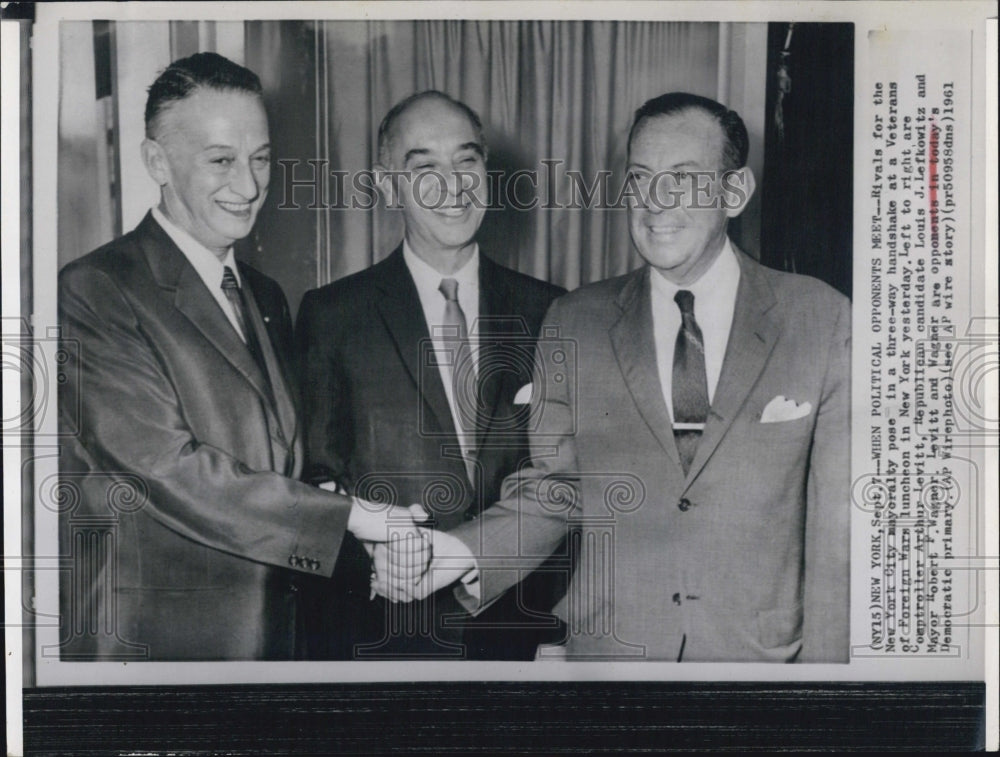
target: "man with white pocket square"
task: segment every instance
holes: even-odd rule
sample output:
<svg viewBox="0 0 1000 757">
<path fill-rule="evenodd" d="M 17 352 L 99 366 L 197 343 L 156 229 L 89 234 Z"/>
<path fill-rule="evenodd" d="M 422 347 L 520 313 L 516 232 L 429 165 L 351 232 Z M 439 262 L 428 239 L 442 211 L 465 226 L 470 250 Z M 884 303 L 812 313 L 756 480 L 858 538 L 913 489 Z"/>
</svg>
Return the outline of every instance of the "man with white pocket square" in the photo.
<svg viewBox="0 0 1000 757">
<path fill-rule="evenodd" d="M 546 308 L 566 290 L 501 266 L 482 253 L 475 238 L 486 212 L 486 148 L 480 119 L 467 105 L 433 89 L 407 97 L 388 111 L 379 129 L 376 178 L 389 206 L 402 209 L 405 237 L 396 250 L 375 266 L 306 294 L 299 311 L 297 330 L 307 431 L 306 477 L 312 481 L 346 480 L 359 496 L 423 506 L 432 517 L 428 524 L 437 533 L 469 521 L 498 499 L 504 477 L 529 461 L 528 443 L 530 380 L 535 343 Z M 409 605 L 386 596 L 385 553 L 349 538 L 331 579 L 318 579 L 306 592 L 311 609 L 304 614 L 307 656 L 314 659 L 532 659 L 538 641 L 561 636 L 560 623 L 548 612 L 566 586 L 566 574 L 538 574 L 510 591 L 487 612 L 472 619 L 448 590 Z"/>
<path fill-rule="evenodd" d="M 461 576 L 454 592 L 473 613 L 505 590 L 513 565 L 528 570 L 570 532 L 577 566 L 565 599 L 556 609 L 571 629 L 564 650 L 541 650 L 540 658 L 725 662 L 847 662 L 849 635 L 849 398 L 850 308 L 847 298 L 815 279 L 767 269 L 736 248 L 727 237 L 727 223 L 744 209 L 755 187 L 747 164 L 748 138 L 740 116 L 719 103 L 687 93 L 669 93 L 648 101 L 636 113 L 629 138 L 628 176 L 636 191 L 628 210 L 632 241 L 648 265 L 627 275 L 583 287 L 554 302 L 543 324 L 577 345 L 578 370 L 559 371 L 542 350 L 537 353 L 532 408 L 540 420 L 532 439 L 533 465 L 506 479 L 502 499 L 479 518 L 435 539 L 427 592 Z"/>
</svg>

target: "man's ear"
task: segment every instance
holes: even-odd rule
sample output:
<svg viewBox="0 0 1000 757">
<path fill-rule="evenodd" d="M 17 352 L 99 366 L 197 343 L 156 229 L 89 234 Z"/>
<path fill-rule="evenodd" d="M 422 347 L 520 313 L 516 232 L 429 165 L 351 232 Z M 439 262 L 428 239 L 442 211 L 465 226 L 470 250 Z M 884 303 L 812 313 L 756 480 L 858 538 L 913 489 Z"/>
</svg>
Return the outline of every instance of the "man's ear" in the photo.
<svg viewBox="0 0 1000 757">
<path fill-rule="evenodd" d="M 391 209 L 401 207 L 398 203 L 399 185 L 400 178 L 398 174 L 394 175 L 390 169 L 380 163 L 376 163 L 374 167 L 375 180 L 376 185 L 386 201 L 386 207 Z"/>
<path fill-rule="evenodd" d="M 720 198 L 728 218 L 734 218 L 740 215 L 746 207 L 756 188 L 755 178 L 750 166 L 745 166 L 737 170 L 727 172 L 722 176 Z"/>
<path fill-rule="evenodd" d="M 142 141 L 141 148 L 142 159 L 148 173 L 158 186 L 162 187 L 169 183 L 170 173 L 167 156 L 162 145 L 155 141 L 147 138 Z"/>
</svg>

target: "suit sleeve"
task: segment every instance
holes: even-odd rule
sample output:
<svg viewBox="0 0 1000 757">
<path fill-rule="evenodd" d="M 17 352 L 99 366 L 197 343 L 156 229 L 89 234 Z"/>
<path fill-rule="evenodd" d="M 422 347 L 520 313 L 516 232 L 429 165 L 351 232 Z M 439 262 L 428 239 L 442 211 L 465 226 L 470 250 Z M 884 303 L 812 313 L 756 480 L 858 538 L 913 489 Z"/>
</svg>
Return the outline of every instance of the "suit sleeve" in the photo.
<svg viewBox="0 0 1000 757">
<path fill-rule="evenodd" d="M 319 290 L 306 293 L 300 306 L 295 332 L 298 368 L 305 434 L 306 455 L 303 480 L 318 484 L 327 481 L 335 481 L 349 489 L 347 461 L 353 441 L 353 428 L 348 395 L 350 384 L 343 372 L 343 361 L 337 359 L 335 345 L 336 340 L 334 312 L 323 307 L 322 294 Z"/>
<path fill-rule="evenodd" d="M 326 575 L 331 575 L 350 513 L 350 500 L 267 470 L 254 470 L 222 449 L 198 440 L 192 431 L 166 369 L 135 316 L 126 297 L 107 274 L 89 266 L 71 266 L 60 275 L 60 321 L 64 338 L 78 340 L 80 352 L 72 351 L 60 402 L 79 409 L 81 422 L 78 442 L 89 470 L 127 473 L 142 478 L 149 492 L 144 512 L 170 529 L 198 543 L 254 561 Z M 293 564 L 292 555 L 310 558 L 303 564 Z M 206 392 L 221 390 L 208 386 Z"/>
<path fill-rule="evenodd" d="M 847 662 L 849 643 L 850 468 L 849 449 L 850 373 L 850 307 L 845 298 L 841 303 L 829 348 L 824 391 L 818 411 L 810 458 L 807 499 L 804 570 L 804 617 L 802 662 Z"/>
<path fill-rule="evenodd" d="M 564 370 L 551 360 L 553 340 L 540 340 L 536 350 L 532 381 L 531 416 L 537 418 L 535 430 L 530 434 L 531 464 L 507 476 L 502 484 L 501 501 L 483 511 L 479 518 L 449 531 L 466 545 L 476 559 L 479 569 L 478 597 L 469 598 L 463 593 L 459 597 L 468 611 L 482 610 L 523 577 L 543 563 L 564 541 L 579 506 L 579 479 L 573 429 L 573 393 L 569 390 L 576 382 L 576 366 L 569 360 Z M 550 308 L 543 323 L 543 330 L 548 326 L 560 328 L 559 304 L 557 300 Z M 474 598 L 478 598 L 478 606 L 472 606 Z"/>
</svg>

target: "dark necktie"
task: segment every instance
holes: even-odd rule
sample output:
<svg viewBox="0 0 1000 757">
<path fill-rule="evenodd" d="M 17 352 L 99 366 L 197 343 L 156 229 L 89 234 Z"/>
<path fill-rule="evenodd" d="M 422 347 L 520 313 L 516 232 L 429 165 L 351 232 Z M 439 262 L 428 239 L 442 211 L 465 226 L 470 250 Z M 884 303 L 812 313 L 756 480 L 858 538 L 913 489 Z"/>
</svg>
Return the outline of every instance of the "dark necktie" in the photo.
<svg viewBox="0 0 1000 757">
<path fill-rule="evenodd" d="M 260 369 L 264 379 L 269 398 L 272 391 L 265 360 L 256 332 L 253 327 L 249 317 L 243 292 L 239 285 L 234 273 L 230 267 L 226 265 L 221 286 L 224 293 L 231 304 L 241 333 L 249 351 Z"/>
<path fill-rule="evenodd" d="M 687 474 L 694 457 L 710 407 L 708 395 L 703 336 L 694 316 L 694 295 L 688 290 L 679 290 L 674 298 L 680 309 L 682 321 L 675 345 L 672 370 L 672 390 L 674 429 L 675 440 L 685 474 Z"/>
<path fill-rule="evenodd" d="M 469 452 L 475 426 L 477 406 L 476 374 L 469 343 L 467 321 L 458 299 L 458 281 L 452 278 L 445 278 L 440 281 L 439 290 L 445 299 L 444 326 L 444 340 L 453 351 L 450 371 L 453 403 L 455 409 L 458 438 L 462 447 L 467 469 L 472 480 L 473 469 L 466 453 Z"/>
</svg>

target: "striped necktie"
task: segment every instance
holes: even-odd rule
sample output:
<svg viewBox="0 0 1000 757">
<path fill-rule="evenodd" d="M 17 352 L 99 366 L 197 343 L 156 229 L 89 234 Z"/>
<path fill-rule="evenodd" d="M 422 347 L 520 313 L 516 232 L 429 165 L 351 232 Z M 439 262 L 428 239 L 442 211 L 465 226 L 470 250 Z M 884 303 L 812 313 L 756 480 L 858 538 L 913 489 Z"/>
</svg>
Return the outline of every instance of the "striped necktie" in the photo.
<svg viewBox="0 0 1000 757">
<path fill-rule="evenodd" d="M 230 266 L 225 266 L 221 288 L 231 304 L 242 336 L 251 355 L 257 364 L 264 378 L 269 397 L 273 404 L 273 395 L 269 375 L 261 346 L 248 314 L 244 294 Z"/>
<path fill-rule="evenodd" d="M 682 321 L 675 344 L 672 371 L 673 428 L 675 439 L 685 475 L 690 468 L 707 419 L 710 405 L 708 394 L 703 337 L 694 315 L 694 296 L 689 290 L 679 290 L 674 299 L 680 309 Z"/>
</svg>

